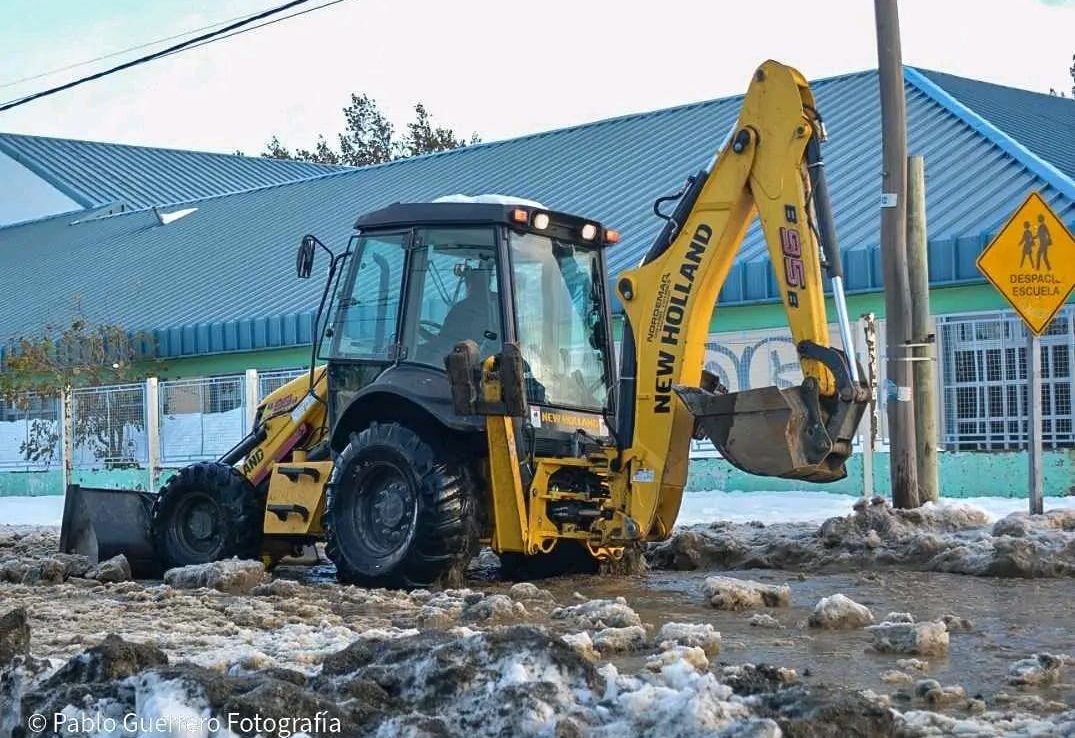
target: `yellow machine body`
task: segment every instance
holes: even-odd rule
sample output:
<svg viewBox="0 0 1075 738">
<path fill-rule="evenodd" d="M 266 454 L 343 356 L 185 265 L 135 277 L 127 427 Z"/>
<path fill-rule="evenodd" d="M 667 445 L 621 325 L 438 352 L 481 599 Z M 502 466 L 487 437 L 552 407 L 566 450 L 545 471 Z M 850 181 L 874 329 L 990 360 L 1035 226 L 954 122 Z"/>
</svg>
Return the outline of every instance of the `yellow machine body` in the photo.
<svg viewBox="0 0 1075 738">
<path fill-rule="evenodd" d="M 376 375 L 370 387 L 333 379 L 331 362 L 280 387 L 261 402 L 251 434 L 217 462 L 187 475 L 183 494 L 195 497 L 200 479 L 215 479 L 232 519 L 254 528 L 204 556 L 257 554 L 279 559 L 280 551 L 328 539 L 327 550 L 351 581 L 388 586 L 424 585 L 419 564 L 441 571 L 471 551 L 454 533 L 429 545 L 423 537 L 451 527 L 473 532 L 501 556 L 542 557 L 569 541 L 593 560 L 619 558 L 627 546 L 667 538 L 677 521 L 687 478 L 691 438 L 709 437 L 727 461 L 753 474 L 824 483 L 844 478 L 851 440 L 871 396 L 845 340 L 843 352 L 830 346 L 823 268 L 841 289 L 835 300 L 845 326 L 842 280 L 817 148 L 825 133 L 808 83 L 796 69 L 768 60 L 756 70 L 732 133 L 709 167 L 691 178 L 674 214 L 640 265 L 615 277 L 614 285 L 625 314 L 624 358 L 618 379 L 615 429 L 606 428 L 602 415 L 531 406 L 523 396 L 519 347 L 504 343 L 504 353 L 482 357 L 471 340 L 445 358 L 456 416 L 436 425 L 413 404 L 379 393 Z M 714 308 L 753 218 L 759 217 L 793 340 L 798 348 L 805 382 L 799 387 L 724 393 L 702 369 Z M 161 532 L 165 487 L 155 500 L 148 494 L 125 506 L 133 520 L 106 523 L 102 508 L 121 509 L 112 491 L 70 489 L 65 521 L 64 549 L 103 555 L 136 548 L 150 560 L 153 547 L 171 547 L 179 533 Z M 376 547 L 354 553 L 365 541 L 342 542 L 361 492 L 346 488 L 354 474 L 388 472 L 411 450 L 417 456 L 395 485 L 415 484 L 416 494 L 393 499 L 391 485 L 367 493 L 380 500 L 364 513 L 380 527 L 397 529 L 411 553 L 381 554 Z M 577 432 L 579 452 L 550 455 L 526 451 L 525 433 L 544 419 Z M 483 415 L 484 437 L 468 471 L 429 454 L 459 454 L 466 443 L 452 435 L 455 419 Z M 511 224 L 527 227 L 550 214 L 525 205 L 510 212 Z M 306 237 L 300 251 L 300 276 L 307 276 L 317 240 Z M 608 435 L 615 442 L 581 443 Z M 353 268 L 378 268 L 374 259 Z M 234 501 L 246 493 L 255 503 Z"/>
</svg>

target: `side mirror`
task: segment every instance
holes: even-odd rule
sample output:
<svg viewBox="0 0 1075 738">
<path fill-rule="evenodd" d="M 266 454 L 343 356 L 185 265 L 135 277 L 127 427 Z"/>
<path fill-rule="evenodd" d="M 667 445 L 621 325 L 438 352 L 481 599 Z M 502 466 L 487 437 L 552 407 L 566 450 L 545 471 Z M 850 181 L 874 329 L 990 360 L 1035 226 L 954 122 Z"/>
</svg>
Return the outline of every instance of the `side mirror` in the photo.
<svg viewBox="0 0 1075 738">
<path fill-rule="evenodd" d="M 313 263 L 316 247 L 316 239 L 312 236 L 308 235 L 303 237 L 298 250 L 296 260 L 296 269 L 298 278 L 303 279 L 309 278 L 312 272 Z"/>
</svg>

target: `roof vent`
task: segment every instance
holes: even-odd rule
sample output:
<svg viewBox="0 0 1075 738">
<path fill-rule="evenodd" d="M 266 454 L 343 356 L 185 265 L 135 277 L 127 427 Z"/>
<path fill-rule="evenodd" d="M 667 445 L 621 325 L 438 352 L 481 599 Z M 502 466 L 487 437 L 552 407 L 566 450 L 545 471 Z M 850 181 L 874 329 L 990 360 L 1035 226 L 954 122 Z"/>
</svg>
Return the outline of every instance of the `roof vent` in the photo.
<svg viewBox="0 0 1075 738">
<path fill-rule="evenodd" d="M 153 207 L 152 210 L 158 221 L 161 225 L 165 225 L 174 222 L 196 211 L 199 208 L 187 208 L 169 213 L 162 213 L 157 207 Z"/>
</svg>

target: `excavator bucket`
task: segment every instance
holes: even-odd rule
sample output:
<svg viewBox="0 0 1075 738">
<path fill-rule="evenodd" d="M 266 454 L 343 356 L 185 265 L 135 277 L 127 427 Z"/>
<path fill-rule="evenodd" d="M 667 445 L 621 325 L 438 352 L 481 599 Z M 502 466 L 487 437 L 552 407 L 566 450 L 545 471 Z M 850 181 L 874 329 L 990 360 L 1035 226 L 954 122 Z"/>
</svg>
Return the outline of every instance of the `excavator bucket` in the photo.
<svg viewBox="0 0 1075 738">
<path fill-rule="evenodd" d="M 122 553 L 126 557 L 136 578 L 154 578 L 161 573 L 150 536 L 150 523 L 154 494 L 138 490 L 94 488 L 73 484 L 67 487 L 60 533 L 60 552 L 84 555 L 94 564 Z"/>
<path fill-rule="evenodd" d="M 773 386 L 720 395 L 700 388 L 676 386 L 675 390 L 695 418 L 700 430 L 710 439 L 722 456 L 738 469 L 754 475 L 794 479 L 818 483 L 835 482 L 847 476 L 845 462 L 851 451 L 849 442 L 830 437 L 816 395 L 799 386 L 783 390 Z M 852 408 L 852 428 L 856 427 L 862 414 L 862 408 Z"/>
</svg>

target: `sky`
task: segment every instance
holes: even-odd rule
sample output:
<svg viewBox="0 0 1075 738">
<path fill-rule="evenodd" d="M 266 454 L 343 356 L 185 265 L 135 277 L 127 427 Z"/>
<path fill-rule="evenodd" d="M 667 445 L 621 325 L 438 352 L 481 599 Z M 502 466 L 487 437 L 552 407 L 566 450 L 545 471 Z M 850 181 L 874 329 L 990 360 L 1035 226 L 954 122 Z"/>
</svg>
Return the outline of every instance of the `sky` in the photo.
<svg viewBox="0 0 1075 738">
<path fill-rule="evenodd" d="M 663 0 L 659 3 L 568 0 L 505 3 L 492 0 L 344 0 L 332 6 L 147 64 L 0 113 L 0 131 L 207 151 L 259 153 L 274 134 L 290 147 L 312 147 L 321 132 L 334 141 L 351 93 L 369 94 L 400 130 L 413 116 L 414 103 L 423 102 L 438 124 L 492 141 L 638 112 L 740 94 L 757 65 L 769 57 L 796 67 L 810 80 L 877 67 L 874 3 L 867 0 L 750 0 L 749 4 L 715 0 Z M 271 8 L 285 0 L 3 0 L 0 4 L 0 103 L 90 74 L 179 42 L 190 35 L 18 84 L 12 82 Z M 1075 0 L 899 0 L 903 63 L 1046 93 L 1052 88 L 1070 92 L 1075 38 Z M 297 10 L 329 1 L 314 0 Z"/>
</svg>

